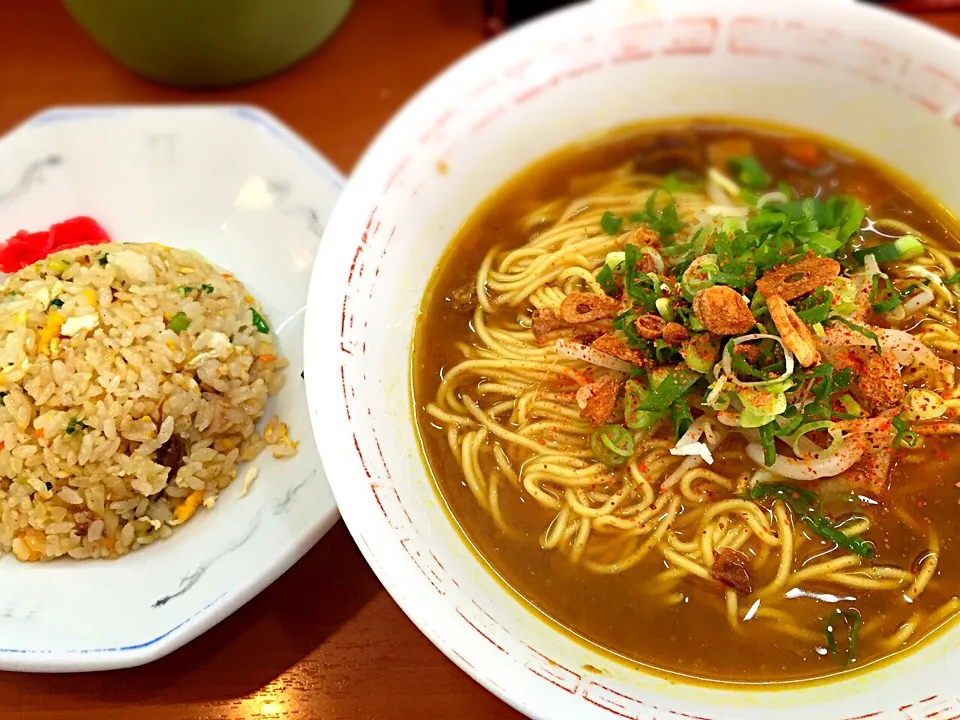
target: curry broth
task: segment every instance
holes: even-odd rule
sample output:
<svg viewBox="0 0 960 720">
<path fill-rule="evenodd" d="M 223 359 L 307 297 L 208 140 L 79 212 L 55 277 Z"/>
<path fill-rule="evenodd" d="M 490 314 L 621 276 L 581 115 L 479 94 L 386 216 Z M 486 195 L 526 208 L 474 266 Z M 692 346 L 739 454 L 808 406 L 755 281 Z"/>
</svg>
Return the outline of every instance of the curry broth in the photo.
<svg viewBox="0 0 960 720">
<path fill-rule="evenodd" d="M 423 301 L 413 351 L 412 377 L 417 418 L 425 455 L 443 499 L 460 529 L 498 577 L 526 600 L 574 634 L 633 663 L 697 679 L 743 683 L 769 683 L 817 678 L 859 668 L 890 654 L 878 646 L 871 628 L 883 619 L 884 636 L 915 612 L 932 613 L 960 591 L 960 552 L 955 547 L 960 536 L 960 491 L 955 484 L 960 448 L 948 439 L 928 439 L 920 464 L 895 460 L 887 502 L 868 508 L 875 521 L 869 534 L 883 563 L 907 569 L 918 562 L 926 544 L 896 513 L 902 507 L 921 523 L 932 523 L 940 535 L 941 553 L 936 578 L 912 607 L 885 594 L 850 590 L 846 597 L 864 617 L 864 633 L 856 666 L 842 669 L 813 644 L 746 623 L 735 633 L 717 607 L 717 591 L 696 579 L 683 585 L 685 599 L 676 605 L 648 602 L 643 583 L 665 564 L 663 558 L 653 552 L 636 566 L 617 575 L 599 575 L 577 567 L 558 554 L 541 549 L 538 536 L 552 515 L 527 498 L 509 491 L 501 495 L 502 511 L 522 536 L 507 537 L 475 501 L 443 436 L 422 409 L 435 395 L 443 372 L 461 359 L 453 344 L 475 341 L 468 317 L 454 312 L 448 299 L 452 290 L 471 280 L 490 246 L 513 248 L 529 240 L 518 220 L 557 197 L 569 202 L 582 188 L 583 178 L 630 162 L 639 149 L 668 138 L 693 134 L 701 145 L 726 136 L 749 137 L 766 171 L 803 194 L 842 193 L 861 198 L 869 217 L 895 217 L 938 239 L 960 238 L 951 218 L 920 190 L 880 165 L 814 136 L 737 121 L 688 121 L 633 128 L 557 152 L 517 175 L 489 199 L 458 232 L 437 269 Z M 830 159 L 831 170 L 818 176 L 785 160 L 780 148 L 783 138 L 799 138 L 816 142 Z M 779 606 L 813 622 L 831 610 L 815 598 L 798 596 Z M 809 534 L 800 560 L 814 560 L 834 547 Z M 732 475 L 748 467 L 742 460 L 719 461 L 712 469 Z M 653 167 L 651 171 L 666 172 L 675 168 Z"/>
</svg>

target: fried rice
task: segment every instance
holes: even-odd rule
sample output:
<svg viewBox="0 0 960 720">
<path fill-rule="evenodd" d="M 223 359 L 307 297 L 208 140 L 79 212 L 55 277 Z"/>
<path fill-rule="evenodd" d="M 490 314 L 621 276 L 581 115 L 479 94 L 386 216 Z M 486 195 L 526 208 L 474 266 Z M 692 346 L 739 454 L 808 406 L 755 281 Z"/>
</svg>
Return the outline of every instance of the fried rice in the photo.
<svg viewBox="0 0 960 720">
<path fill-rule="evenodd" d="M 118 556 L 168 536 L 236 478 L 238 463 L 255 458 L 268 444 L 255 427 L 266 411 L 268 397 L 281 389 L 286 362 L 279 355 L 262 309 L 237 279 L 217 269 L 195 253 L 157 245 L 109 244 L 72 249 L 46 258 L 8 277 L 0 290 L 0 546 L 23 561 Z M 280 421 L 272 420 L 267 428 L 277 456 L 292 454 L 296 448 Z"/>
</svg>

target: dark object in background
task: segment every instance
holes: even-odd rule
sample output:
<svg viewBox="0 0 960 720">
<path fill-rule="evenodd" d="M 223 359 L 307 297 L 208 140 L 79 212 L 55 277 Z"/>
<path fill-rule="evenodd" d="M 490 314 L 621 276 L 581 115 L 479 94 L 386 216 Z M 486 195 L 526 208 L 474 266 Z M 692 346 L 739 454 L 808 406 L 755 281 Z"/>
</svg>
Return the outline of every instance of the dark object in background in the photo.
<svg viewBox="0 0 960 720">
<path fill-rule="evenodd" d="M 919 14 L 937 12 L 960 11 L 960 0 L 897 0 L 890 2 L 877 2 L 877 0 L 863 0 L 876 4 L 880 4 L 891 9 L 910 14 Z"/>
<path fill-rule="evenodd" d="M 494 35 L 502 31 L 541 14 L 560 7 L 573 4 L 579 0 L 484 0 L 486 28 L 490 35 Z"/>
<path fill-rule="evenodd" d="M 573 3 L 578 0 L 485 0 L 485 23 L 488 34 L 493 35 L 518 24 L 535 16 Z M 932 12 L 960 11 L 960 0 L 859 0 L 866 3 L 878 5 L 909 14 L 920 14 Z"/>
</svg>

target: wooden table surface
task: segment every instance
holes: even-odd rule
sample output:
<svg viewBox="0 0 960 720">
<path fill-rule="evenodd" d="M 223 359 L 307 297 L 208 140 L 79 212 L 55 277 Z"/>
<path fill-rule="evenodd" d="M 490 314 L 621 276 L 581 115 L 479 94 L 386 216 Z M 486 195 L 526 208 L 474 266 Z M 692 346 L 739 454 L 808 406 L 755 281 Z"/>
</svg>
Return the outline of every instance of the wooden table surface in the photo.
<svg viewBox="0 0 960 720">
<path fill-rule="evenodd" d="M 380 586 L 341 522 L 323 540 L 277 582 L 208 633 L 171 655 L 146 667 L 108 673 L 77 675 L 0 674 L 0 718 L 179 720 L 253 718 L 356 720 L 424 718 L 513 718 L 520 717 L 454 666 L 419 633 Z M 47 106 L 58 104 L 225 102 L 253 103 L 269 109 L 321 150 L 344 171 L 349 171 L 377 130 L 416 89 L 449 63 L 483 41 L 479 0 L 358 0 L 356 9 L 336 36 L 319 52 L 283 75 L 251 86 L 227 91 L 195 92 L 165 88 L 133 76 L 100 51 L 71 20 L 56 0 L 0 0 L 0 26 L 5 32 L 0 49 L 0 133 Z M 960 14 L 939 14 L 924 18 L 960 35 Z"/>
</svg>

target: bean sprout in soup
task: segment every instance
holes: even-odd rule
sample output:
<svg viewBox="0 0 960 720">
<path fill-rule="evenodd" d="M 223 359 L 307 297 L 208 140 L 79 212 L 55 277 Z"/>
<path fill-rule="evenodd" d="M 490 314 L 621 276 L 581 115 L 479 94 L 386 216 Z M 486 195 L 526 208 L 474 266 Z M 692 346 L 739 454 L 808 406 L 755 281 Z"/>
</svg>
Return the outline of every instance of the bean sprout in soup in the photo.
<svg viewBox="0 0 960 720">
<path fill-rule="evenodd" d="M 714 120 L 633 129 L 567 148 L 518 175 L 481 207 L 453 241 L 425 296 L 414 349 L 414 389 L 425 455 L 447 506 L 469 540 L 504 582 L 551 618 L 586 641 L 647 667 L 709 681 L 771 682 L 818 678 L 854 670 L 913 647 L 960 612 L 958 387 L 960 235 L 956 221 L 915 187 L 876 161 L 799 132 Z"/>
</svg>

